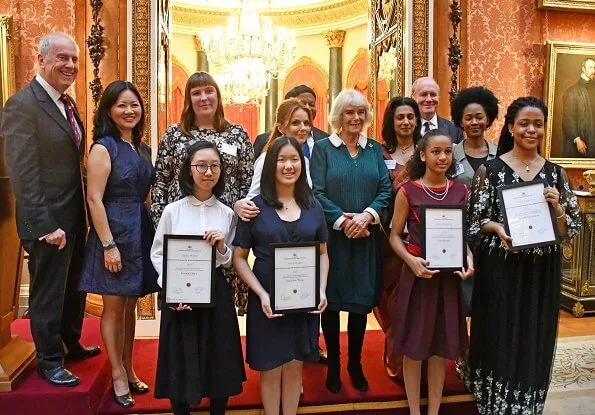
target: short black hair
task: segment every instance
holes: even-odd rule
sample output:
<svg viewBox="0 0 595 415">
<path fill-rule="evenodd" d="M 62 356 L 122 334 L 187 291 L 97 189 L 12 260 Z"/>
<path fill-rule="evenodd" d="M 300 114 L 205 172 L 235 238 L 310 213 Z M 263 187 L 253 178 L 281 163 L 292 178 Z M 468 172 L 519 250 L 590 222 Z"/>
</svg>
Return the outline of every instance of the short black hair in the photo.
<svg viewBox="0 0 595 415">
<path fill-rule="evenodd" d="M 461 124 L 463 117 L 463 113 L 465 109 L 469 104 L 476 103 L 482 106 L 487 116 L 487 128 L 489 128 L 498 116 L 499 109 L 498 104 L 499 101 L 492 91 L 482 86 L 476 86 L 463 89 L 459 91 L 451 104 L 451 116 L 453 123 L 457 126 L 462 128 Z"/>
<path fill-rule="evenodd" d="M 216 197 L 220 197 L 223 193 L 225 189 L 225 163 L 218 148 L 214 143 L 206 141 L 199 141 L 192 145 L 188 148 L 187 155 L 183 162 L 182 166 L 179 173 L 178 180 L 181 192 L 185 196 L 193 195 L 194 191 L 194 182 L 190 171 L 192 159 L 196 152 L 205 149 L 213 149 L 217 154 L 220 161 L 220 175 L 218 180 L 213 189 L 213 193 Z"/>
<path fill-rule="evenodd" d="M 305 93 L 309 93 L 313 95 L 316 100 L 317 96 L 313 89 L 305 85 L 299 85 L 289 90 L 285 95 L 284 99 L 293 98 L 297 98 L 300 94 Z"/>
<path fill-rule="evenodd" d="M 413 133 L 413 144 L 415 145 L 421 137 L 421 114 L 417 102 L 413 99 L 409 97 L 397 96 L 390 100 L 384 114 L 382 129 L 382 137 L 385 143 L 385 147 L 389 153 L 393 153 L 398 146 L 398 144 L 394 127 L 394 115 L 397 108 L 401 106 L 409 106 L 413 109 L 416 119 L 416 126 Z"/>
<path fill-rule="evenodd" d="M 452 140 L 447 130 L 440 128 L 438 129 L 430 130 L 419 140 L 412 156 L 407 163 L 406 168 L 407 174 L 410 180 L 417 180 L 424 176 L 426 169 L 426 164 L 421 158 L 420 152 L 424 151 L 425 152 L 427 148 L 429 140 L 434 137 L 441 136 L 449 137 Z M 446 175 L 449 179 L 453 177 L 456 171 L 456 161 L 453 157 L 452 163 L 446 171 Z"/>
<path fill-rule="evenodd" d="M 509 125 L 514 125 L 514 121 L 520 111 L 527 107 L 531 107 L 540 109 L 544 115 L 544 120 L 547 125 L 548 113 L 548 109 L 543 100 L 532 96 L 522 97 L 518 98 L 511 103 L 508 108 L 505 117 L 505 121 L 501 131 L 497 149 L 497 157 L 508 152 L 514 148 L 514 139 L 509 129 Z"/>
<path fill-rule="evenodd" d="M 110 110 L 116 103 L 120 94 L 124 91 L 129 90 L 133 92 L 139 102 L 141 109 L 141 116 L 139 122 L 132 128 L 132 143 L 135 147 L 139 147 L 144 133 L 145 117 L 145 112 L 143 100 L 138 90 L 131 82 L 119 80 L 111 83 L 107 86 L 103 92 L 97 109 L 94 116 L 93 123 L 93 141 L 96 141 L 103 137 L 108 137 L 121 138 L 121 133 L 109 115 Z"/>
<path fill-rule="evenodd" d="M 267 150 L 262 171 L 260 187 L 261 187 L 261 196 L 266 203 L 276 209 L 282 208 L 282 204 L 278 199 L 276 184 L 276 178 L 277 160 L 280 150 L 287 145 L 293 146 L 297 151 L 300 157 L 301 163 L 301 172 L 295 184 L 294 195 L 297 204 L 303 209 L 307 209 L 313 206 L 314 198 L 312 191 L 308 183 L 306 173 L 306 166 L 301 146 L 296 139 L 286 136 L 280 136 L 273 141 Z"/>
</svg>

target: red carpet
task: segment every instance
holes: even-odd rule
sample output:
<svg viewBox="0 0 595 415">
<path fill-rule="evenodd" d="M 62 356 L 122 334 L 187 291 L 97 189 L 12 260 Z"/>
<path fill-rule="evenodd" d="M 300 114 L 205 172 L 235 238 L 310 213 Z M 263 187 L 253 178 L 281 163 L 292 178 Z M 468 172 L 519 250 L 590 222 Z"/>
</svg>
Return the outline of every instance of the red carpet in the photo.
<svg viewBox="0 0 595 415">
<path fill-rule="evenodd" d="M 0 414 L 81 414 L 166 413 L 170 410 L 168 401 L 154 399 L 152 393 L 135 396 L 136 406 L 125 411 L 113 402 L 109 390 L 110 369 L 106 353 L 90 360 L 66 365 L 81 378 L 81 384 L 74 388 L 58 388 L 50 386 L 33 372 L 11 393 L 0 394 Z M 370 386 L 370 392 L 360 393 L 351 386 L 344 364 L 342 373 L 343 389 L 339 394 L 332 394 L 324 388 L 325 366 L 307 363 L 304 368 L 304 395 L 300 404 L 300 413 L 367 414 L 408 414 L 405 391 L 403 386 L 393 382 L 385 375 L 382 363 L 384 337 L 381 331 L 369 331 L 366 335 L 364 349 L 363 364 Z M 440 414 L 445 415 L 459 415 L 476 414 L 475 405 L 454 372 L 453 366 L 449 363 L 444 389 L 444 397 Z M 258 384 L 258 373 L 247 369 L 248 381 L 244 383 L 244 393 L 230 399 L 229 414 L 258 414 L 261 407 Z M 139 377 L 153 387 L 156 368 L 158 340 L 137 340 L 135 344 L 135 367 Z M 85 319 L 82 344 L 102 344 L 99 332 L 99 319 Z M 30 339 L 28 320 L 17 320 L 11 325 L 14 333 Z M 347 346 L 346 336 L 342 334 L 342 345 Z M 206 399 L 198 410 L 204 409 L 207 403 Z M 342 350 L 342 355 L 347 356 L 346 350 Z"/>
</svg>

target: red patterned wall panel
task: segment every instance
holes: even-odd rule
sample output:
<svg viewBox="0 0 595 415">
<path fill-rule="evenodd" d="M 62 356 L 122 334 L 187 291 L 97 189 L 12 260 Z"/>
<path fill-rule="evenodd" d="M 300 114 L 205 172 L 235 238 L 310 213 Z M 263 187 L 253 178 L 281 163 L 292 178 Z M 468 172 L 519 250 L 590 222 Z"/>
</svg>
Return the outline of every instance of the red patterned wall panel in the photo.
<svg viewBox="0 0 595 415">
<path fill-rule="evenodd" d="M 255 104 L 245 105 L 232 104 L 234 105 L 226 105 L 224 108 L 225 116 L 227 120 L 233 123 L 241 125 L 247 132 L 252 143 L 258 134 L 259 108 Z"/>
<path fill-rule="evenodd" d="M 170 112 L 170 124 L 177 123 L 180 121 L 183 108 L 185 86 L 189 76 L 184 69 L 174 62 L 172 64 L 172 98 Z"/>
</svg>

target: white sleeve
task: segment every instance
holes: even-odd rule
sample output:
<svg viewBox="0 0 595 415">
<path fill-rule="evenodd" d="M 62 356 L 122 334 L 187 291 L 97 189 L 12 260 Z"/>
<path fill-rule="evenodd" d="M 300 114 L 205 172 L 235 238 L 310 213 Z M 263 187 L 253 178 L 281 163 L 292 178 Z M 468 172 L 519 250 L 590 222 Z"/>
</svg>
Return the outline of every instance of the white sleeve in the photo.
<svg viewBox="0 0 595 415">
<path fill-rule="evenodd" d="M 245 199 L 249 200 L 259 195 L 260 193 L 260 185 L 266 152 L 260 155 L 257 159 L 254 164 L 254 171 L 250 188 L 248 193 Z"/>
<path fill-rule="evenodd" d="M 160 219 L 155 235 L 150 254 L 150 257 L 154 267 L 158 274 L 158 278 L 157 282 L 160 287 L 162 287 L 163 258 L 164 240 L 164 235 L 167 233 L 171 233 L 171 223 L 170 210 L 167 205 Z"/>
<path fill-rule="evenodd" d="M 216 266 L 222 266 L 228 269 L 231 265 L 232 255 L 233 252 L 232 243 L 235 236 L 235 232 L 237 221 L 237 216 L 232 213 L 228 219 L 230 222 L 229 229 L 224 238 L 225 242 L 226 250 L 224 254 L 220 254 L 218 250 L 216 250 Z"/>
</svg>

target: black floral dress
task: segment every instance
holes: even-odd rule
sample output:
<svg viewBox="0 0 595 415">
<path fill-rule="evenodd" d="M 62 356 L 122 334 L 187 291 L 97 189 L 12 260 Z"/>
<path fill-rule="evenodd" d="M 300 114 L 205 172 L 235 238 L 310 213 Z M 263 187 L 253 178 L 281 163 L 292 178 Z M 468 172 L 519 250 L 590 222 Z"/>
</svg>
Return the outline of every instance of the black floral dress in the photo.
<svg viewBox="0 0 595 415">
<path fill-rule="evenodd" d="M 247 133 L 240 125 L 232 124 L 224 131 L 220 133 L 212 129 L 193 128 L 189 137 L 183 134 L 178 124 L 172 124 L 165 132 L 159 145 L 155 166 L 156 170 L 156 178 L 151 190 L 151 216 L 156 228 L 166 205 L 179 200 L 183 197 L 179 185 L 178 176 L 183 162 L 187 156 L 187 151 L 190 146 L 200 141 L 207 141 L 215 144 L 222 155 L 225 166 L 226 179 L 224 192 L 218 199 L 232 209 L 236 201 L 245 197 L 249 190 L 253 174 L 254 152 Z M 232 281 L 234 292 L 234 299 L 240 316 L 245 313 L 248 293 L 248 287 L 231 271 L 226 271 L 227 278 Z"/>
<path fill-rule="evenodd" d="M 473 180 L 471 193 L 468 202 L 469 234 L 477 245 L 475 263 L 478 277 L 475 283 L 472 301 L 473 317 L 469 357 L 463 368 L 466 386 L 475 396 L 480 414 L 527 414 L 535 415 L 542 414 L 550 380 L 557 333 L 561 279 L 560 245 L 554 245 L 523 250 L 517 253 L 507 251 L 495 233 L 482 233 L 480 227 L 490 221 L 504 223 L 498 195 L 498 187 L 523 181 L 517 173 L 498 157 L 478 169 Z M 570 187 L 566 173 L 560 166 L 547 161 L 535 179 L 544 179 L 560 192 L 560 204 L 566 213 L 568 229 L 567 238 L 572 238 L 580 229 L 580 219 L 577 200 Z"/>
</svg>

